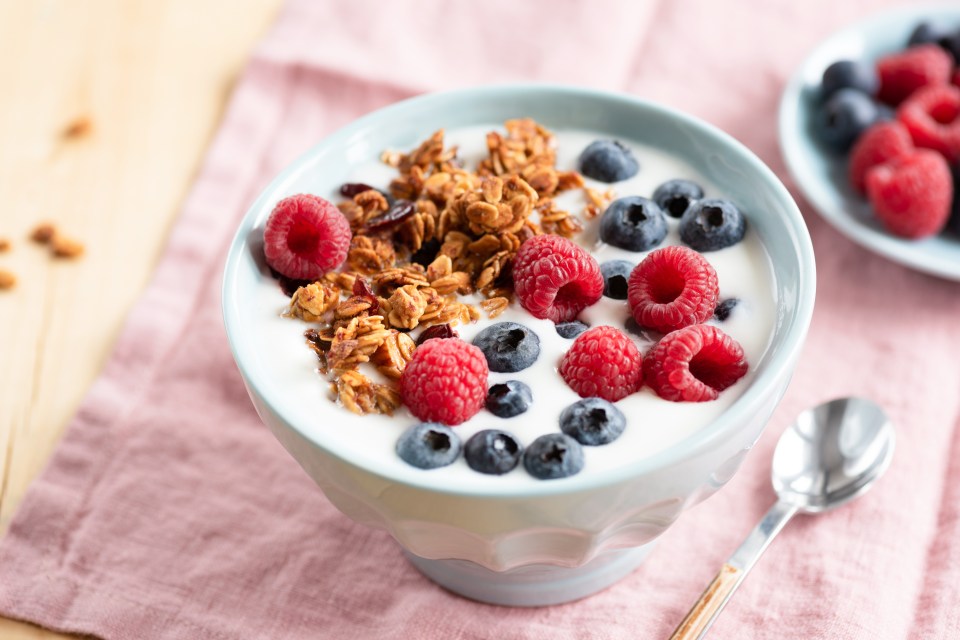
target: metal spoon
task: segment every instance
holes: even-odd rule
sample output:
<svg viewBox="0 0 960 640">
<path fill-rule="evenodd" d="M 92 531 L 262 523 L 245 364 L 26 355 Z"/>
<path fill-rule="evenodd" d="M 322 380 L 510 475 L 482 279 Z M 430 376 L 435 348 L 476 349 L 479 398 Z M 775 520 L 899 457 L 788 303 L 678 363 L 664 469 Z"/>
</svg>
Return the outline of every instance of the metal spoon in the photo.
<svg viewBox="0 0 960 640">
<path fill-rule="evenodd" d="M 726 603 L 776 535 L 798 510 L 810 514 L 820 513 L 841 505 L 865 492 L 890 465 L 895 443 L 893 426 L 881 408 L 870 400 L 859 398 L 841 398 L 820 405 L 802 413 L 779 439 L 773 456 L 772 481 L 778 500 L 729 559 L 672 635 L 671 640 L 702 639 Z"/>
</svg>

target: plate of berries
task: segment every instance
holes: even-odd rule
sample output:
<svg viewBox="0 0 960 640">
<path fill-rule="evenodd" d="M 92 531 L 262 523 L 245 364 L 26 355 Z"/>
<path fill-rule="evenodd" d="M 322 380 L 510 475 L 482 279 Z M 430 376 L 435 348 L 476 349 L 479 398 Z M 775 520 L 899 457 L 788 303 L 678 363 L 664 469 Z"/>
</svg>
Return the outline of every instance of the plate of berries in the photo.
<svg viewBox="0 0 960 640">
<path fill-rule="evenodd" d="M 831 36 L 812 51 L 791 78 L 782 96 L 779 114 L 779 139 L 787 167 L 804 196 L 821 216 L 854 241 L 890 259 L 920 271 L 953 280 L 960 280 L 960 199 L 956 194 L 960 163 L 960 6 L 908 7 L 870 17 Z"/>
</svg>

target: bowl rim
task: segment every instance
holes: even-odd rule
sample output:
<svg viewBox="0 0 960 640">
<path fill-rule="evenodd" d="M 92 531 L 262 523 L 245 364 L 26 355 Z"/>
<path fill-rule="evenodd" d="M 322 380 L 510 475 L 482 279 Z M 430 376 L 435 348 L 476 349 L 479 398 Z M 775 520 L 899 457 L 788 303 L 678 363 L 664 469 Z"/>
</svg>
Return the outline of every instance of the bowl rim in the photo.
<svg viewBox="0 0 960 640">
<path fill-rule="evenodd" d="M 844 42 L 881 30 L 900 29 L 906 34 L 924 17 L 947 16 L 960 20 L 960 7 L 948 4 L 927 4 L 914 6 L 900 6 L 876 13 L 852 23 L 830 34 L 812 47 L 790 76 L 780 98 L 778 112 L 778 140 L 782 157 L 789 173 L 801 194 L 807 199 L 818 214 L 839 232 L 867 249 L 892 261 L 924 273 L 955 281 L 960 280 L 960 263 L 926 251 L 930 241 L 941 242 L 939 237 L 917 240 L 899 238 L 885 231 L 872 228 L 844 211 L 848 200 L 831 181 L 821 179 L 811 167 L 810 159 L 801 142 L 805 137 L 801 113 L 806 107 L 802 107 L 807 76 L 827 51 Z M 821 154 L 816 160 L 832 165 L 837 161 Z M 960 243 L 950 242 L 957 245 L 957 258 L 960 258 Z"/>
<path fill-rule="evenodd" d="M 622 93 L 558 84 L 518 83 L 487 85 L 423 94 L 397 102 L 367 114 L 326 136 L 287 166 L 261 191 L 242 217 L 229 248 L 223 273 L 221 292 L 221 311 L 231 353 L 250 393 L 254 394 L 291 429 L 303 439 L 352 467 L 395 484 L 442 494 L 512 500 L 596 490 L 672 465 L 683 459 L 694 457 L 712 446 L 761 408 L 767 400 L 767 393 L 779 381 L 788 381 L 812 320 L 816 285 L 816 271 L 812 242 L 800 211 L 790 193 L 773 171 L 742 143 L 713 125 L 667 106 Z M 235 305 L 238 267 L 246 254 L 247 238 L 254 227 L 255 214 L 301 171 L 301 167 L 325 147 L 342 144 L 381 118 L 398 118 L 436 102 L 504 99 L 532 92 L 542 94 L 550 99 L 584 99 L 652 112 L 655 116 L 675 120 L 699 136 L 711 138 L 735 155 L 768 184 L 782 205 L 786 228 L 799 263 L 796 309 L 786 324 L 782 348 L 770 354 L 765 367 L 723 414 L 709 424 L 663 450 L 632 463 L 601 471 L 505 490 L 495 486 L 445 487 L 432 475 L 425 474 L 424 479 L 399 477 L 360 465 L 328 442 L 320 442 L 285 416 L 279 404 L 262 392 L 261 375 L 249 365 L 238 341 L 238 321 L 230 311 Z"/>
</svg>

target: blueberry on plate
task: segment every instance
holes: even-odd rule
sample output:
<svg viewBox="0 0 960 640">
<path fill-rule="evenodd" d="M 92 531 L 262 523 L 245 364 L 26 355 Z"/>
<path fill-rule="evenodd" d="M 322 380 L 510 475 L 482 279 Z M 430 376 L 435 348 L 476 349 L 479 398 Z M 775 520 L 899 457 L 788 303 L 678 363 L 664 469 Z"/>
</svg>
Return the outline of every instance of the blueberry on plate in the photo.
<svg viewBox="0 0 960 640">
<path fill-rule="evenodd" d="M 690 205 L 703 197 L 704 193 L 702 188 L 697 184 L 687 179 L 672 179 L 658 186 L 653 195 L 653 199 L 664 213 L 674 218 L 680 218 Z"/>
<path fill-rule="evenodd" d="M 619 248 L 637 252 L 650 250 L 662 242 L 667 233 L 667 225 L 662 210 L 654 201 L 640 196 L 630 196 L 614 200 L 608 207 L 600 220 L 600 237 L 603 242 Z"/>
<path fill-rule="evenodd" d="M 881 118 L 881 114 L 877 104 L 870 97 L 858 90 L 846 88 L 839 90 L 818 107 L 814 117 L 814 132 L 820 140 L 837 151 L 846 152 L 861 133 Z"/>
<path fill-rule="evenodd" d="M 590 327 L 586 324 L 577 320 L 567 322 L 557 323 L 555 327 L 557 334 L 566 339 L 574 339 Z"/>
<path fill-rule="evenodd" d="M 559 423 L 561 431 L 584 445 L 595 446 L 607 444 L 618 438 L 622 433 L 626 425 L 626 419 L 623 413 L 612 403 L 601 398 L 591 397 L 582 399 L 566 407 L 560 414 Z"/>
<path fill-rule="evenodd" d="M 483 352 L 487 360 L 490 371 L 497 372 L 516 372 L 524 369 L 532 365 L 539 355 L 540 351 L 539 337 L 527 327 L 514 322 L 501 322 L 490 326 L 479 333 L 473 340 L 473 344 Z"/>
<path fill-rule="evenodd" d="M 600 267 L 604 280 L 604 286 L 603 295 L 613 299 L 622 300 L 627 300 L 627 285 L 630 275 L 633 270 L 635 265 L 629 261 L 621 260 L 611 260 L 601 264 Z"/>
<path fill-rule="evenodd" d="M 574 438 L 562 433 L 551 433 L 539 437 L 531 443 L 523 455 L 524 466 L 529 474 L 539 479 L 555 479 L 571 476 L 581 471 L 584 465 L 584 455 L 582 446 Z"/>
<path fill-rule="evenodd" d="M 504 431 L 491 429 L 479 431 L 469 438 L 464 446 L 464 456 L 467 463 L 470 468 L 481 473 L 496 475 L 502 475 L 514 469 L 519 463 L 523 455 L 523 449 L 517 440 L 510 434 Z"/>
<path fill-rule="evenodd" d="M 938 45 L 952 55 L 955 61 L 960 62 L 960 29 L 951 30 L 941 25 L 937 25 L 930 22 L 922 22 L 916 26 L 908 40 L 907 47 L 928 44 L 934 44 Z"/>
<path fill-rule="evenodd" d="M 511 380 L 504 383 L 494 384 L 489 388 L 485 403 L 486 408 L 497 417 L 509 418 L 526 412 L 532 402 L 532 393 L 530 387 L 521 381 Z"/>
<path fill-rule="evenodd" d="M 700 252 L 714 251 L 734 245 L 742 240 L 746 231 L 746 219 L 733 202 L 721 199 L 706 199 L 698 202 L 688 210 L 680 220 L 679 229 L 681 240 L 693 249 Z"/>
<path fill-rule="evenodd" d="M 869 96 L 874 96 L 879 88 L 879 79 L 875 65 L 859 60 L 839 60 L 829 65 L 823 72 L 821 87 L 821 95 L 825 100 L 840 90 L 847 88 L 860 91 Z"/>
<path fill-rule="evenodd" d="M 714 312 L 714 316 L 717 320 L 722 322 L 727 320 L 734 309 L 740 302 L 738 298 L 729 298 L 720 302 L 716 307 Z"/>
<path fill-rule="evenodd" d="M 615 140 L 596 140 L 588 145 L 580 154 L 578 162 L 579 170 L 584 176 L 606 183 L 623 181 L 636 175 L 639 169 L 639 165 L 631 150 L 620 142 Z"/>
<path fill-rule="evenodd" d="M 409 428 L 401 435 L 396 444 L 396 451 L 399 457 L 410 465 L 422 469 L 431 469 L 446 466 L 454 462 L 457 458 L 461 450 L 460 438 L 447 426 L 437 423 L 420 423 Z"/>
</svg>

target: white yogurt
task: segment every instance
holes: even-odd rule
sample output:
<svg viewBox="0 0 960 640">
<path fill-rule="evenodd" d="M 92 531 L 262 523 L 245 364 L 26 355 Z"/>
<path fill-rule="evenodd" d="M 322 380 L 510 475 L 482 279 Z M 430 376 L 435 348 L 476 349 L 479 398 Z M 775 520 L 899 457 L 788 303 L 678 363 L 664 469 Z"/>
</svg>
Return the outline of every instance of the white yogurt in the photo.
<svg viewBox="0 0 960 640">
<path fill-rule="evenodd" d="M 734 297 L 740 300 L 727 320 L 718 325 L 742 345 L 750 369 L 746 375 L 714 401 L 703 403 L 674 403 L 659 398 L 647 387 L 615 403 L 627 417 L 627 428 L 612 444 L 585 448 L 585 466 L 580 475 L 624 465 L 656 453 L 684 439 L 716 418 L 748 388 L 771 340 L 776 315 L 776 296 L 771 263 L 760 241 L 749 227 L 750 211 L 745 211 L 749 226 L 745 239 L 733 247 L 703 254 L 719 273 L 720 300 Z M 489 476 L 472 471 L 462 458 L 447 467 L 426 471 L 413 468 L 399 459 L 394 450 L 397 437 L 417 420 L 403 407 L 393 417 L 377 415 L 358 416 L 330 401 L 328 380 L 318 373 L 316 357 L 304 344 L 303 332 L 310 324 L 280 316 L 288 301 L 274 281 L 264 277 L 248 311 L 265 315 L 256 347 L 266 374 L 277 380 L 285 397 L 280 402 L 306 403 L 317 424 L 307 426 L 322 440 L 339 443 L 358 464 L 398 477 L 434 478 L 439 486 L 451 488 L 484 483 L 520 487 L 542 482 L 529 476 L 521 466 L 504 476 Z M 489 385 L 513 379 L 524 381 L 533 391 L 533 403 L 527 412 L 512 418 L 499 418 L 484 410 L 454 430 L 464 442 L 481 429 L 496 428 L 511 432 L 524 446 L 543 434 L 558 431 L 558 416 L 565 407 L 579 399 L 556 372 L 561 358 L 572 342 L 558 336 L 551 321 L 535 319 L 516 303 L 493 321 L 484 316 L 476 324 L 455 327 L 462 339 L 469 341 L 484 328 L 495 322 L 514 321 L 529 327 L 540 339 L 541 355 L 531 367 L 516 373 L 490 373 Z M 618 197 L 637 195 L 650 197 L 659 184 L 673 178 L 688 178 L 702 185 L 706 197 L 724 197 L 723 187 L 708 182 L 677 158 L 637 142 L 624 140 L 640 162 L 640 172 L 631 179 L 610 186 L 587 179 L 588 185 L 603 191 L 613 186 Z M 501 127 L 495 124 L 446 131 L 446 142 L 460 146 L 459 155 L 470 169 L 486 156 L 485 133 Z M 598 241 L 599 218 L 585 222 L 585 229 L 576 239 L 601 262 L 617 258 L 638 264 L 647 253 L 622 250 Z M 590 326 L 607 324 L 623 329 L 630 314 L 627 302 L 604 297 L 579 317 Z M 579 152 L 599 136 L 585 131 L 555 130 L 558 144 L 557 168 L 574 170 Z M 397 171 L 372 158 L 357 165 L 347 180 L 385 187 Z M 558 196 L 557 205 L 578 214 L 587 204 L 579 188 Z M 660 247 L 679 243 L 678 220 L 667 215 L 669 232 Z M 649 338 L 629 333 L 644 355 L 653 343 Z M 330 186 L 330 192 L 317 194 L 336 202 L 338 184 Z"/>
</svg>

